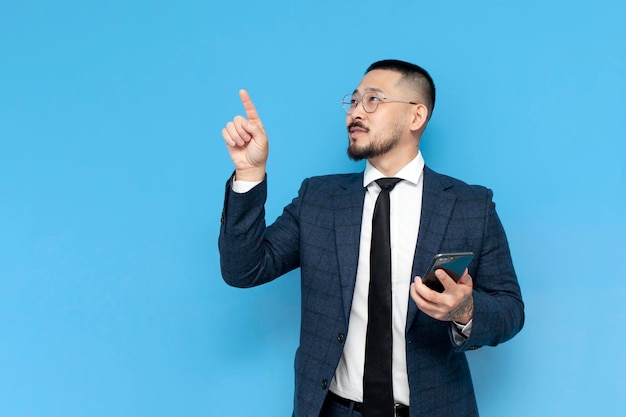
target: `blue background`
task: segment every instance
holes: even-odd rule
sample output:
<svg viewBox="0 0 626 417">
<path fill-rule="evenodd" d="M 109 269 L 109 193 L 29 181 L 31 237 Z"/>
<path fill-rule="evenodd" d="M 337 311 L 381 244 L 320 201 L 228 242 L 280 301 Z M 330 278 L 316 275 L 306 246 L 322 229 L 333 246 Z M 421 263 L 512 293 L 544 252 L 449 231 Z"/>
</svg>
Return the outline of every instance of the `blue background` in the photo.
<svg viewBox="0 0 626 417">
<path fill-rule="evenodd" d="M 346 136 L 340 98 L 355 88 L 367 66 L 375 60 L 397 57 L 428 68 L 438 87 L 437 107 L 421 148 L 431 168 L 494 189 L 498 210 L 506 228 L 527 307 L 527 326 L 515 339 L 497 348 L 486 348 L 469 354 L 482 416 L 620 416 L 626 404 L 626 274 L 626 7 L 621 0 L 527 1 L 281 1 L 34 1 L 4 2 L 0 14 L 0 416 L 290 416 L 293 390 L 293 354 L 298 342 L 299 288 L 297 271 L 261 288 L 242 290 L 227 287 L 220 278 L 217 241 L 224 182 L 233 169 L 219 132 L 226 122 L 242 111 L 236 91 L 248 88 L 270 135 L 268 221 L 276 218 L 307 176 L 363 169 L 345 156 Z"/>
</svg>

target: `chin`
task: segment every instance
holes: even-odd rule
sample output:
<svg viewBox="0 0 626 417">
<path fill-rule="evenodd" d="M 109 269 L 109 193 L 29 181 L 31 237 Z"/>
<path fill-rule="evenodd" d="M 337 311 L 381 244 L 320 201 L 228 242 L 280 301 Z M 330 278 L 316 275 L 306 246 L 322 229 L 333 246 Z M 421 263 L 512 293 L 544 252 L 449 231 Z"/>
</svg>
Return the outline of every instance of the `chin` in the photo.
<svg viewBox="0 0 626 417">
<path fill-rule="evenodd" d="M 349 158 L 355 161 L 360 161 L 368 158 L 367 153 L 367 149 L 356 147 L 354 141 L 347 149 L 347 154 Z"/>
</svg>

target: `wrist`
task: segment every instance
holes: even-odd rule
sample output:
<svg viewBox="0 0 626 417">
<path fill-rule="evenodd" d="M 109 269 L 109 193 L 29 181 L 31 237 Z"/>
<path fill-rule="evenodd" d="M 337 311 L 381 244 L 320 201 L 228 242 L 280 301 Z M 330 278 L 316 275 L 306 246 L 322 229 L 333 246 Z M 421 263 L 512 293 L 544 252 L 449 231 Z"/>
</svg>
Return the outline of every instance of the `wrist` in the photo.
<svg viewBox="0 0 626 417">
<path fill-rule="evenodd" d="M 449 320 L 461 325 L 465 325 L 471 321 L 473 317 L 474 304 L 472 295 L 469 295 L 459 304 L 457 308 L 448 313 L 448 318 Z"/>
<path fill-rule="evenodd" d="M 468 324 L 472 319 L 472 317 L 457 317 L 452 320 L 453 323 L 458 326 L 464 326 Z"/>
<path fill-rule="evenodd" d="M 235 171 L 235 175 L 234 179 L 237 181 L 258 182 L 265 180 L 265 166 L 261 167 L 257 167 L 244 169 L 238 169 Z"/>
</svg>

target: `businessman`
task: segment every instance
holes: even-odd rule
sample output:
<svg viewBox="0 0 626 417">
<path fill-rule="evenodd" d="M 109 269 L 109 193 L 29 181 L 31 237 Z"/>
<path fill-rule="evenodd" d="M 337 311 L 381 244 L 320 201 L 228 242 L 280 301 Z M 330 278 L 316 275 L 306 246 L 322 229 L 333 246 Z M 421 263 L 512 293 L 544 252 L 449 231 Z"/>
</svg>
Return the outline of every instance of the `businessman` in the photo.
<svg viewBox="0 0 626 417">
<path fill-rule="evenodd" d="M 383 60 L 371 65 L 354 91 L 343 98 L 350 159 L 367 161 L 364 172 L 316 177 L 304 179 L 298 194 L 273 224 L 266 226 L 263 209 L 269 183 L 266 173 L 268 138 L 256 108 L 245 90 L 239 92 L 247 116 L 236 116 L 221 132 L 236 172 L 227 182 L 219 241 L 222 276 L 229 285 L 252 288 L 300 267 L 302 304 L 300 342 L 295 357 L 294 417 L 478 416 L 477 406 L 465 352 L 486 345 L 494 346 L 512 338 L 523 328 L 524 308 L 505 233 L 495 210 L 491 191 L 437 173 L 427 167 L 418 146 L 435 107 L 435 88 L 431 76 L 418 65 L 396 60 Z M 473 252 L 474 258 L 457 282 L 441 268 L 436 273 L 441 292 L 426 286 L 421 278 L 436 253 Z"/>
</svg>

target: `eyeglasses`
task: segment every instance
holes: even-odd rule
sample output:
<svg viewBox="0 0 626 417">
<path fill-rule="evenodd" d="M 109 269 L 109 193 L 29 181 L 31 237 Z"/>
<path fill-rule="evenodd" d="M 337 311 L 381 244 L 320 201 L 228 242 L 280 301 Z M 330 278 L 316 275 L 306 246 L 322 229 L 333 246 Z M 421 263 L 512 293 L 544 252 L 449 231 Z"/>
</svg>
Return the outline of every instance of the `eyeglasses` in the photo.
<svg viewBox="0 0 626 417">
<path fill-rule="evenodd" d="M 367 92 L 359 99 L 353 94 L 348 94 L 343 97 L 342 104 L 344 111 L 348 114 L 355 110 L 359 103 L 361 103 L 365 112 L 372 113 L 377 110 L 379 103 L 390 102 L 395 102 L 415 105 L 419 103 L 410 101 L 400 100 L 384 97 L 380 97 L 377 92 Z"/>
</svg>

